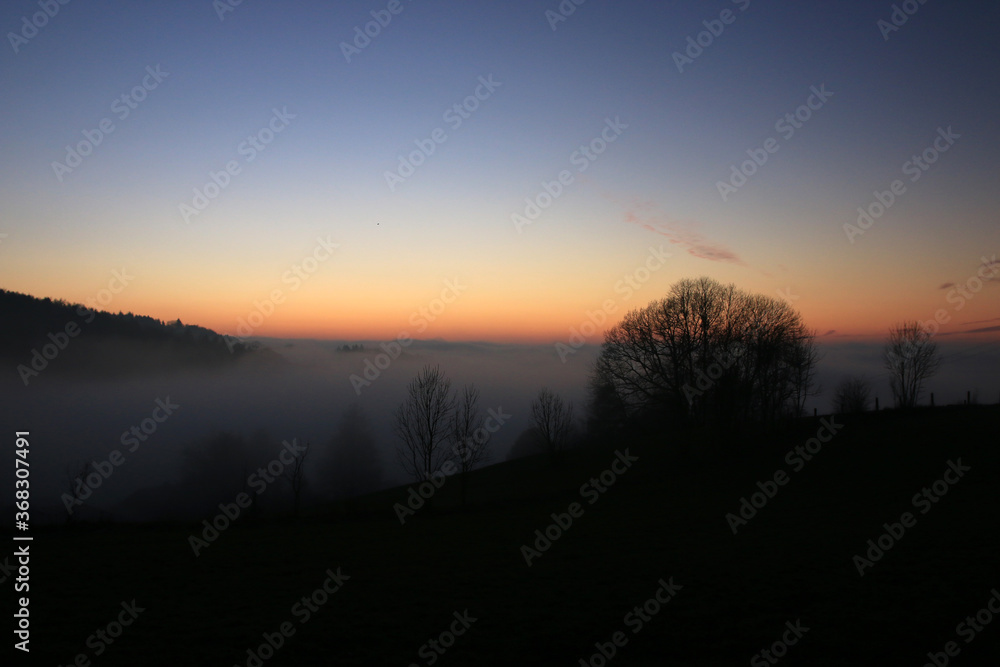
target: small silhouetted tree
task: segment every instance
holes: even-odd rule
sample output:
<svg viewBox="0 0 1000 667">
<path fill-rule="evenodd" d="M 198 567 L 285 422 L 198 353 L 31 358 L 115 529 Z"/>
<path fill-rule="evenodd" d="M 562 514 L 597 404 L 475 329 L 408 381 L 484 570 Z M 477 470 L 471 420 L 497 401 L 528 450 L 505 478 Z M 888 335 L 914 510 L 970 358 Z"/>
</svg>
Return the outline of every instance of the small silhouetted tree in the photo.
<svg viewBox="0 0 1000 667">
<path fill-rule="evenodd" d="M 897 407 L 906 409 L 916 406 L 922 392 L 924 384 L 936 371 L 940 364 L 936 343 L 931 340 L 931 334 L 915 320 L 894 325 L 890 330 L 883 351 L 883 363 L 890 376 L 890 385 Z"/>
<path fill-rule="evenodd" d="M 452 424 L 453 454 L 461 476 L 460 489 L 462 507 L 466 506 L 468 487 L 468 473 L 479 464 L 488 460 L 490 434 L 485 428 L 485 419 L 479 407 L 479 392 L 474 385 L 466 385 L 457 399 Z"/>
<path fill-rule="evenodd" d="M 181 452 L 181 484 L 184 495 L 183 501 L 188 508 L 200 511 L 213 507 L 219 502 L 230 500 L 242 491 L 247 491 L 247 478 L 256 468 L 256 457 L 252 457 L 247 439 L 239 432 L 219 432 L 188 446 Z M 251 489 L 249 493 L 256 504 L 256 493 Z"/>
<path fill-rule="evenodd" d="M 382 463 L 369 423 L 359 405 L 355 404 L 350 406 L 344 411 L 337 430 L 332 438 L 325 462 L 323 478 L 329 482 L 331 490 L 330 494 L 335 500 L 352 497 L 376 490 L 380 486 L 383 474 Z"/>
<path fill-rule="evenodd" d="M 571 434 L 573 419 L 573 410 L 572 405 L 564 403 L 561 397 L 547 388 L 542 388 L 531 404 L 531 413 L 533 421 L 539 432 L 545 449 L 552 457 L 556 457 L 563 450 L 567 447 Z"/>
<path fill-rule="evenodd" d="M 309 452 L 309 443 L 307 442 L 304 449 L 284 471 L 284 477 L 289 485 L 292 495 L 293 506 L 292 513 L 292 518 L 297 519 L 300 511 L 302 495 L 306 485 L 305 468 L 305 464 L 306 458 Z"/>
<path fill-rule="evenodd" d="M 517 438 L 513 444 L 507 456 L 506 460 L 508 461 L 523 457 L 539 454 L 545 452 L 545 444 L 540 432 L 536 426 L 531 426 L 523 431 Z"/>
<path fill-rule="evenodd" d="M 867 379 L 857 376 L 850 376 L 842 380 L 836 388 L 834 398 L 834 408 L 837 413 L 842 414 L 862 413 L 868 410 L 871 398 L 871 386 Z"/>
<path fill-rule="evenodd" d="M 451 390 L 451 382 L 438 367 L 425 366 L 419 374 L 409 383 L 405 400 L 397 409 L 394 420 L 394 430 L 400 441 L 396 451 L 398 461 L 405 471 L 417 481 L 426 480 L 443 465 L 452 455 L 449 445 L 452 439 L 453 418 L 456 408 L 456 401 Z"/>
<path fill-rule="evenodd" d="M 589 435 L 604 438 L 608 437 L 623 428 L 628 420 L 628 410 L 622 398 L 615 389 L 613 381 L 602 376 L 600 369 L 595 364 L 588 382 L 588 398 L 586 406 L 586 430 Z"/>
</svg>

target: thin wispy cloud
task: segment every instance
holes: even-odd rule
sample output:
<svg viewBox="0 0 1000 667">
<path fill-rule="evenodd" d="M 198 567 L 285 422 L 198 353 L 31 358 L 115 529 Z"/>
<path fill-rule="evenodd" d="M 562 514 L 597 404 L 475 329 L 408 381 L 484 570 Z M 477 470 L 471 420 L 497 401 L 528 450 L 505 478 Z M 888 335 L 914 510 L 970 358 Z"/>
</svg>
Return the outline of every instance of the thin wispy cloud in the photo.
<svg viewBox="0 0 1000 667">
<path fill-rule="evenodd" d="M 989 258 L 983 256 L 980 264 L 973 276 L 969 278 L 970 283 L 973 279 L 978 279 L 985 283 L 1000 283 L 1000 263 L 995 254 Z M 941 284 L 937 289 L 946 290 L 958 287 L 960 290 L 969 286 L 967 283 L 961 286 L 956 282 L 948 281 Z"/>
<path fill-rule="evenodd" d="M 989 259 L 983 258 L 980 269 L 980 273 L 990 273 L 990 275 L 984 277 L 984 280 L 988 282 L 996 282 L 1000 283 L 1000 263 L 995 254 Z"/>
<path fill-rule="evenodd" d="M 734 252 L 722 244 L 709 239 L 692 229 L 690 225 L 674 220 L 659 210 L 654 202 L 626 202 L 625 221 L 639 226 L 667 238 L 669 242 L 680 247 L 690 254 L 701 259 L 745 265 L 744 261 Z"/>
<path fill-rule="evenodd" d="M 996 321 L 1000 321 L 1000 317 L 995 318 L 991 318 L 984 320 L 980 320 L 960 323 L 964 326 L 969 325 L 983 324 Z"/>
<path fill-rule="evenodd" d="M 667 238 L 671 244 L 679 246 L 685 251 L 693 256 L 710 261 L 726 262 L 745 266 L 746 264 L 738 255 L 723 244 L 708 239 L 693 229 L 691 224 L 681 222 L 671 218 L 660 210 L 658 204 L 652 201 L 621 197 L 607 191 L 584 174 L 578 179 L 597 191 L 603 198 L 625 207 L 623 219 L 627 222 Z"/>
<path fill-rule="evenodd" d="M 938 333 L 939 336 L 949 336 L 964 335 L 972 333 L 985 333 L 1000 332 L 1000 325 L 994 325 L 996 326 L 985 327 L 961 331 L 943 332 Z"/>
</svg>

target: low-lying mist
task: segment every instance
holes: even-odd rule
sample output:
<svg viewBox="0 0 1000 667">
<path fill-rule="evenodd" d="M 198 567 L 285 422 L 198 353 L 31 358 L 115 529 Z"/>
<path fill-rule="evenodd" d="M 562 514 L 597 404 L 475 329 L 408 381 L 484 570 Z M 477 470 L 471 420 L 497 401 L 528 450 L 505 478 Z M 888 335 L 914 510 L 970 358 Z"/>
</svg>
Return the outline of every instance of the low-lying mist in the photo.
<svg viewBox="0 0 1000 667">
<path fill-rule="evenodd" d="M 506 416 L 489 443 L 491 463 L 504 460 L 515 438 L 530 425 L 530 401 L 544 385 L 574 404 L 577 415 L 583 416 L 587 375 L 596 348 L 582 348 L 563 365 L 552 345 L 449 344 L 431 341 L 412 343 L 392 359 L 376 342 L 364 343 L 365 350 L 339 351 L 335 342 L 273 339 L 261 342 L 279 355 L 284 362 L 260 364 L 248 359 L 226 369 L 190 370 L 92 380 L 45 372 L 27 387 L 16 381 L 1 385 L 4 432 L 31 431 L 33 520 L 63 523 L 68 517 L 62 494 L 72 494 L 72 482 L 87 462 L 103 463 L 118 449 L 123 460 L 74 511 L 75 516 L 129 520 L 160 518 L 197 518 L 215 503 L 231 500 L 255 469 L 277 459 L 285 441 L 311 445 L 305 465 L 308 501 L 336 496 L 328 458 L 331 439 L 344 424 L 347 411 L 356 405 L 381 461 L 381 488 L 407 482 L 394 457 L 397 439 L 393 431 L 393 413 L 403 400 L 407 385 L 425 365 L 439 365 L 456 390 L 471 382 L 480 390 L 480 407 Z M 290 504 L 288 485 L 282 479 L 258 491 L 264 508 Z"/>
<path fill-rule="evenodd" d="M 517 437 L 531 425 L 530 402 L 543 386 L 573 403 L 578 423 L 584 418 L 587 380 L 598 346 L 582 346 L 563 363 L 553 345 L 514 345 L 415 341 L 393 358 L 376 342 L 364 342 L 364 350 L 340 351 L 341 342 L 266 339 L 261 343 L 279 356 L 277 363 L 255 363 L 250 358 L 224 369 L 176 371 L 106 379 L 77 378 L 46 371 L 26 387 L 11 373 L 0 387 L 3 433 L 30 430 L 31 452 L 32 518 L 58 524 L 68 520 L 64 494 L 72 494 L 72 481 L 89 461 L 109 472 L 74 511 L 74 517 L 128 520 L 207 518 L 219 502 L 231 502 L 257 468 L 279 458 L 284 442 L 311 445 L 306 462 L 306 503 L 343 496 L 346 482 L 329 455 L 334 434 L 361 433 L 373 443 L 381 466 L 378 488 L 409 482 L 394 458 L 397 438 L 393 431 L 393 414 L 403 399 L 407 385 L 425 365 L 439 365 L 456 390 L 471 382 L 481 391 L 480 408 L 504 415 L 503 424 L 491 437 L 489 462 L 503 461 Z M 943 360 L 939 373 L 929 381 L 923 402 L 933 390 L 938 405 L 963 402 L 968 390 L 979 402 L 994 403 L 1000 395 L 1000 349 L 994 342 L 939 342 Z M 807 411 L 830 412 L 835 385 L 847 375 L 867 376 L 882 408 L 891 407 L 891 395 L 880 362 L 881 344 L 826 341 L 821 341 L 817 381 L 822 392 L 807 403 Z M 287 482 L 278 480 L 257 491 L 263 508 L 285 511 L 292 501 Z"/>
</svg>

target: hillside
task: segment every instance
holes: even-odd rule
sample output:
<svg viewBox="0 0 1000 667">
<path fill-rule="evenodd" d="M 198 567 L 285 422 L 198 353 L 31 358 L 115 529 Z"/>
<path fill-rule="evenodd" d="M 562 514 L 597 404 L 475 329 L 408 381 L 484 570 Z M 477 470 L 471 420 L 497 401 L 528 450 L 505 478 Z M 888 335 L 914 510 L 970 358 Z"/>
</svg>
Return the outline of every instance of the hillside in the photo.
<svg viewBox="0 0 1000 667">
<path fill-rule="evenodd" d="M 32 585 L 38 657 L 68 665 L 79 652 L 95 657 L 84 641 L 134 598 L 145 611 L 99 658 L 101 665 L 257 665 L 247 654 L 284 626 L 292 631 L 265 665 L 605 665 L 597 651 L 615 652 L 612 665 L 771 665 L 760 653 L 785 637 L 796 643 L 777 647 L 787 665 L 922 664 L 953 640 L 967 664 L 985 664 L 1000 641 L 1000 628 L 987 626 L 968 644 L 956 624 L 985 607 L 1000 579 L 1000 534 L 997 530 L 1000 408 L 972 406 L 904 414 L 886 412 L 833 422 L 805 419 L 783 432 L 726 442 L 705 432 L 638 435 L 571 452 L 555 468 L 542 456 L 487 467 L 472 476 L 472 508 L 457 508 L 458 481 L 449 477 L 433 497 L 434 509 L 420 508 L 401 525 L 393 508 L 409 498 L 407 487 L 384 491 L 299 521 L 252 523 L 242 517 L 194 556 L 188 540 L 204 526 L 95 527 L 37 533 Z M 914 520 L 860 576 L 856 560 L 890 527 L 895 532 L 907 511 Z M 762 487 L 773 495 L 734 534 L 727 516 Z M 306 615 L 300 602 L 340 568 L 342 588 Z M 537 534 L 572 511 L 577 515 L 566 529 L 549 528 L 552 545 L 534 544 Z M 441 655 L 430 644 L 451 626 L 463 630 Z M 813 455 L 794 451 L 814 436 L 827 437 L 836 434 Z M 451 625 L 466 611 L 476 619 L 469 627 Z M 539 549 L 527 566 L 523 545 Z"/>
<path fill-rule="evenodd" d="M 5 322 L 0 332 L 0 359 L 15 367 L 20 380 L 27 384 L 45 373 L 107 377 L 190 367 L 209 367 L 229 365 L 255 351 L 256 346 L 224 336 L 204 327 L 183 324 L 179 321 L 165 322 L 146 316 L 120 312 L 116 314 L 61 300 L 44 299 L 0 289 L 0 321 Z"/>
</svg>

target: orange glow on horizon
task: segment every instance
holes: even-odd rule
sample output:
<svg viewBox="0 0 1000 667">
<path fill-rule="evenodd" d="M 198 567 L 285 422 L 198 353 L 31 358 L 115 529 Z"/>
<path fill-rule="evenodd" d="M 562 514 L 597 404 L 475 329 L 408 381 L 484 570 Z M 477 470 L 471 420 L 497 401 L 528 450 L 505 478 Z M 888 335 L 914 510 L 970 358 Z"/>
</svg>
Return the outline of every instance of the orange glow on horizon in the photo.
<svg viewBox="0 0 1000 667">
<path fill-rule="evenodd" d="M 600 318 L 604 302 L 613 301 L 613 309 L 586 339 L 587 344 L 600 344 L 603 331 L 618 322 L 629 309 L 642 307 L 663 294 L 658 287 L 636 294 L 630 300 L 614 299 L 614 291 L 601 283 L 596 287 L 582 282 L 575 290 L 558 294 L 540 288 L 505 291 L 497 288 L 469 291 L 446 303 L 440 299 L 440 288 L 415 292 L 390 292 L 381 284 L 376 295 L 359 291 L 330 293 L 322 289 L 285 293 L 280 303 L 272 303 L 267 295 L 248 298 L 236 289 L 191 290 L 182 298 L 166 290 L 124 290 L 100 309 L 115 313 L 120 311 L 202 326 L 222 334 L 249 337 L 293 338 L 356 341 L 389 341 L 403 336 L 415 340 L 541 344 L 569 341 L 571 333 Z M 998 330 L 966 335 L 963 331 L 1000 324 L 995 315 L 996 294 L 993 285 L 961 305 L 947 301 L 947 290 L 900 295 L 892 300 L 876 299 L 832 282 L 786 291 L 805 322 L 822 343 L 842 339 L 862 341 L 882 340 L 891 325 L 907 320 L 929 321 L 941 317 L 940 334 L 949 338 L 972 336 L 986 340 L 1000 339 Z M 92 303 L 94 292 L 90 285 L 62 294 L 37 294 L 22 288 L 13 290 L 76 303 Z M 748 291 L 767 293 L 759 287 Z"/>
</svg>

